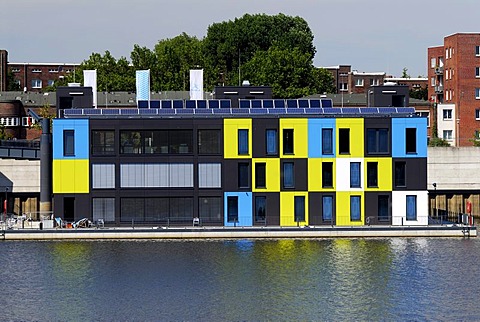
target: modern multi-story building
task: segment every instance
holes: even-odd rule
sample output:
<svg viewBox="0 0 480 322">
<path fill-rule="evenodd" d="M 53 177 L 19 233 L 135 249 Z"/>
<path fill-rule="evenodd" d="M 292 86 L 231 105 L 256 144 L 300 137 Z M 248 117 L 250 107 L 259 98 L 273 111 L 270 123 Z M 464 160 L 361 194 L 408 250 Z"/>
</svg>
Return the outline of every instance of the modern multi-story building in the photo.
<svg viewBox="0 0 480 322">
<path fill-rule="evenodd" d="M 436 103 L 438 136 L 448 140 L 452 146 L 471 146 L 475 140 L 480 139 L 480 37 L 480 33 L 458 33 L 444 37 L 444 45 L 428 48 L 428 77 L 430 81 L 428 92 L 432 101 Z"/>
<path fill-rule="evenodd" d="M 54 213 L 68 222 L 86 217 L 93 221 L 101 219 L 112 225 L 169 225 L 192 223 L 192 218 L 199 218 L 203 225 L 240 226 L 355 225 L 428 225 L 426 119 L 416 116 L 413 108 L 322 108 L 321 100 L 312 99 L 294 103 L 281 100 L 263 100 L 258 108 L 252 108 L 253 101 L 241 100 L 239 108 L 228 108 L 226 101 L 187 102 L 176 108 L 173 102 L 159 103 L 170 108 L 104 109 L 78 109 L 64 110 L 63 117 L 53 120 L 53 179 Z"/>
</svg>

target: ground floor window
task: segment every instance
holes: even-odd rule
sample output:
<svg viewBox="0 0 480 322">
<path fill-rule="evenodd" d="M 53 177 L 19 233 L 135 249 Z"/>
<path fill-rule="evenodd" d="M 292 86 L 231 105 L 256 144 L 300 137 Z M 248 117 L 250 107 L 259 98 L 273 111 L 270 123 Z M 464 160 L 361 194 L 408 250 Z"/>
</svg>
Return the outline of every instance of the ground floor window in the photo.
<svg viewBox="0 0 480 322">
<path fill-rule="evenodd" d="M 350 217 L 351 221 L 360 221 L 361 219 L 361 197 L 359 196 L 350 196 Z"/>
<path fill-rule="evenodd" d="M 238 197 L 236 196 L 228 196 L 227 199 L 227 221 L 233 223 L 238 222 Z"/>
<path fill-rule="evenodd" d="M 193 215 L 193 198 L 189 197 L 162 197 L 158 198 L 121 198 L 121 205 L 120 218 L 122 222 L 151 222 L 180 223 L 184 223 L 191 222 Z"/>
<path fill-rule="evenodd" d="M 406 219 L 409 220 L 417 220 L 417 196 L 413 195 L 409 195 L 411 196 L 406 196 Z"/>
<path fill-rule="evenodd" d="M 222 216 L 222 197 L 199 197 L 199 217 L 202 223 L 223 223 Z"/>
<path fill-rule="evenodd" d="M 264 222 L 266 217 L 266 197 L 264 196 L 259 196 L 255 197 L 255 221 L 258 222 Z"/>
<path fill-rule="evenodd" d="M 295 196 L 294 199 L 294 211 L 295 221 L 298 222 L 304 222 L 305 220 L 305 197 L 303 196 Z"/>
<path fill-rule="evenodd" d="M 379 196 L 378 199 L 378 221 L 388 221 L 389 219 L 389 196 Z"/>
<path fill-rule="evenodd" d="M 322 199 L 322 220 L 325 221 L 332 221 L 333 215 L 333 196 L 323 196 Z"/>
<path fill-rule="evenodd" d="M 92 201 L 93 210 L 92 208 L 93 219 L 94 223 L 100 219 L 106 222 L 115 222 L 115 198 L 93 198 Z"/>
</svg>

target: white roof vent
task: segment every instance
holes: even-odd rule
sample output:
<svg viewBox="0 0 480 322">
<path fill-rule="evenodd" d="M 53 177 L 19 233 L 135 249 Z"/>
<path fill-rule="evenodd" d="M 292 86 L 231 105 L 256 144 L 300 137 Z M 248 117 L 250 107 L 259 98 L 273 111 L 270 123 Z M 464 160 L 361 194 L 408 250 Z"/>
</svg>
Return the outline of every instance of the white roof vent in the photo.
<svg viewBox="0 0 480 322">
<path fill-rule="evenodd" d="M 250 82 L 248 80 L 244 80 L 242 83 L 242 86 L 250 86 Z"/>
<path fill-rule="evenodd" d="M 68 83 L 68 87 L 80 87 L 81 84 L 79 83 Z"/>
</svg>

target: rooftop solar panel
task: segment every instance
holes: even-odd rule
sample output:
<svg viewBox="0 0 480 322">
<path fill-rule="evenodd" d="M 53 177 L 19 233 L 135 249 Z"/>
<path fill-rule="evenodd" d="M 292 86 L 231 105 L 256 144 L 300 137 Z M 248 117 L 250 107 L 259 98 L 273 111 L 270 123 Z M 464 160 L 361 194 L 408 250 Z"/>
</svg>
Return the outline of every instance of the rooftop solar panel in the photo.
<svg viewBox="0 0 480 322">
<path fill-rule="evenodd" d="M 139 111 L 138 109 L 121 109 L 119 114 L 124 115 L 138 115 Z"/>
<path fill-rule="evenodd" d="M 174 110 L 177 115 L 180 114 L 190 114 L 190 115 L 194 114 L 194 109 L 187 108 L 185 109 L 181 108 L 179 109 L 174 109 Z"/>
<path fill-rule="evenodd" d="M 321 99 L 321 103 L 323 108 L 331 108 L 333 107 L 333 103 L 331 99 Z"/>
<path fill-rule="evenodd" d="M 262 108 L 262 101 L 260 100 L 252 100 L 251 103 L 251 108 Z"/>
<path fill-rule="evenodd" d="M 285 100 L 283 100 L 277 99 L 279 100 L 274 100 L 274 108 L 285 108 Z"/>
<path fill-rule="evenodd" d="M 267 109 L 263 108 L 251 108 L 250 110 L 250 114 L 267 114 Z"/>
<path fill-rule="evenodd" d="M 360 114 L 360 112 L 359 108 L 341 108 L 341 113 L 344 114 L 350 114 L 348 115 L 355 114 Z"/>
<path fill-rule="evenodd" d="M 158 109 L 158 114 L 165 115 L 174 115 L 176 110 L 167 108 L 163 108 L 165 109 Z"/>
<path fill-rule="evenodd" d="M 139 110 L 139 114 L 144 115 L 154 115 L 158 114 L 158 110 L 160 109 L 155 109 L 149 108 L 151 109 L 141 109 Z"/>
<path fill-rule="evenodd" d="M 191 109 L 196 108 L 196 101 L 194 100 L 186 100 L 185 103 L 185 108 Z"/>
<path fill-rule="evenodd" d="M 231 101 L 229 100 L 222 100 L 224 99 L 220 100 L 220 108 L 231 108 Z"/>
<path fill-rule="evenodd" d="M 378 108 L 367 107 L 365 108 L 360 108 L 360 114 L 377 114 L 378 112 Z"/>
<path fill-rule="evenodd" d="M 207 101 L 205 100 L 197 100 L 197 108 L 203 108 L 203 109 L 207 108 Z"/>
<path fill-rule="evenodd" d="M 201 115 L 208 114 L 212 114 L 213 112 L 213 110 L 209 109 L 195 109 L 194 112 L 196 114 L 203 114 Z"/>
<path fill-rule="evenodd" d="M 64 115 L 80 115 L 84 113 L 83 109 L 67 109 L 63 110 Z"/>
<path fill-rule="evenodd" d="M 286 101 L 287 103 L 287 107 L 290 108 L 298 108 L 298 100 L 297 100 L 290 99 Z"/>
<path fill-rule="evenodd" d="M 300 99 L 302 100 L 298 100 L 298 107 L 303 108 L 308 108 L 310 107 L 309 102 L 309 101 L 305 99 Z"/>
<path fill-rule="evenodd" d="M 167 109 L 172 108 L 172 101 L 170 100 L 162 100 L 161 103 L 161 108 L 163 109 Z"/>
<path fill-rule="evenodd" d="M 324 114 L 324 112 L 322 108 L 312 108 L 312 107 L 309 109 L 305 111 L 309 114 Z"/>
<path fill-rule="evenodd" d="M 148 108 L 149 106 L 149 102 L 145 100 L 139 100 L 138 103 L 138 108 Z"/>
<path fill-rule="evenodd" d="M 342 114 L 342 112 L 340 108 L 323 108 L 324 114 Z"/>
<path fill-rule="evenodd" d="M 269 109 L 268 112 L 270 114 L 286 114 L 286 108 L 276 108 L 272 109 Z"/>
<path fill-rule="evenodd" d="M 287 114 L 305 114 L 305 109 L 301 108 L 287 108 Z"/>
<path fill-rule="evenodd" d="M 211 108 L 219 108 L 219 100 L 209 100 L 208 103 L 208 107 Z"/>
<path fill-rule="evenodd" d="M 154 100 L 150 101 L 150 108 L 154 108 L 156 109 L 160 108 L 161 104 L 160 106 L 160 101 L 158 100 Z"/>
<path fill-rule="evenodd" d="M 250 100 L 240 99 L 239 102 L 239 107 L 242 108 L 250 108 L 250 104 L 251 102 Z"/>
<path fill-rule="evenodd" d="M 230 108 L 221 108 L 217 109 L 214 109 L 212 110 L 214 114 L 231 114 Z"/>
<path fill-rule="evenodd" d="M 263 108 L 272 108 L 274 107 L 273 100 L 263 100 Z"/>
<path fill-rule="evenodd" d="M 105 108 L 106 109 L 102 109 L 102 114 L 107 115 L 118 115 L 119 113 L 119 109 L 115 109 Z M 140 109 L 143 110 L 150 110 L 148 109 Z"/>
<path fill-rule="evenodd" d="M 321 101 L 318 99 L 310 99 L 310 108 L 320 108 L 321 106 Z"/>
<path fill-rule="evenodd" d="M 232 108 L 231 110 L 231 114 L 249 114 L 250 109 L 238 108 Z"/>
<path fill-rule="evenodd" d="M 85 114 L 98 115 L 102 114 L 102 109 L 98 109 L 91 108 L 87 109 L 84 109 L 84 112 Z"/>
<path fill-rule="evenodd" d="M 173 100 L 173 108 L 183 108 L 183 100 Z"/>
<path fill-rule="evenodd" d="M 410 107 L 398 107 L 400 108 L 396 108 L 398 114 L 399 113 L 414 113 L 415 111 L 415 109 Z"/>
<path fill-rule="evenodd" d="M 382 108 L 378 108 L 378 112 L 384 114 L 389 114 L 396 113 L 396 108 L 390 107 L 380 107 Z"/>
</svg>

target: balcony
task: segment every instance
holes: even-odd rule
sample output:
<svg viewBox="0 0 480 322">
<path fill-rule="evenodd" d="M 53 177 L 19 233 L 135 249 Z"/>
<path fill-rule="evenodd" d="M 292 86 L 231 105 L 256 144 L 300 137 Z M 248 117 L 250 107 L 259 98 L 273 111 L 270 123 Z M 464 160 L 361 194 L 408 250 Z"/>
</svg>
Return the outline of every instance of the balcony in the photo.
<svg viewBox="0 0 480 322">
<path fill-rule="evenodd" d="M 435 92 L 436 94 L 440 94 L 443 93 L 443 85 L 437 85 L 439 86 L 435 86 Z"/>
<path fill-rule="evenodd" d="M 443 75 L 444 71 L 444 67 L 443 66 L 439 66 L 435 68 L 435 74 L 438 75 Z"/>
</svg>

